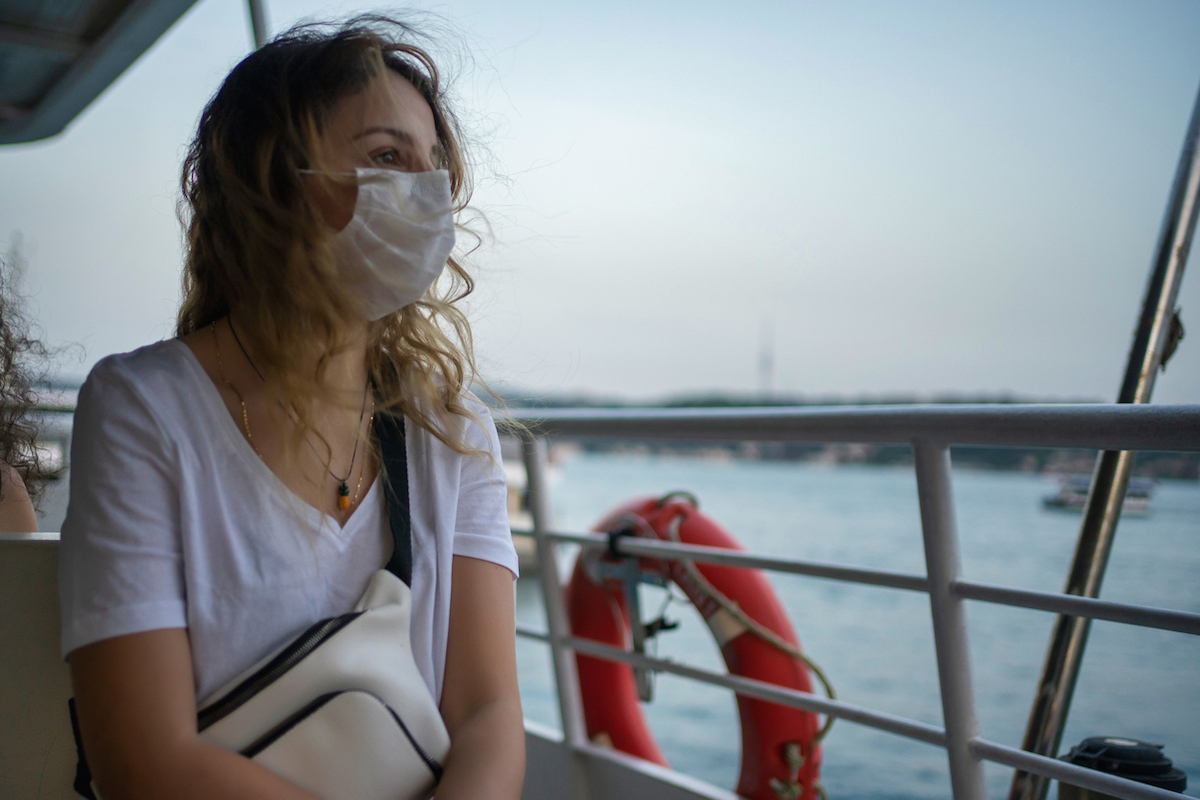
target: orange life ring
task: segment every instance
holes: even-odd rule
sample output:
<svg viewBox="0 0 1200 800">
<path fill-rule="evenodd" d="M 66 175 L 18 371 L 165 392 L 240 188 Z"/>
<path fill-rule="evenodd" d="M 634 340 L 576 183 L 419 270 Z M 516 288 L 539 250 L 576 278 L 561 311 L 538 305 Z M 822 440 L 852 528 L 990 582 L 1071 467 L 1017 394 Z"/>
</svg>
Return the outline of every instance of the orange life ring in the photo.
<svg viewBox="0 0 1200 800">
<path fill-rule="evenodd" d="M 719 646 L 730 673 L 805 692 L 811 692 L 810 663 L 799 651 L 799 643 L 789 620 L 765 574 L 758 570 L 709 564 L 641 558 L 640 569 L 666 577 L 682 589 L 707 622 Z M 823 730 L 815 713 L 737 695 L 741 729 L 741 764 L 736 793 L 751 800 L 812 800 L 825 794 L 818 784 Z M 650 732 L 640 708 L 633 669 L 628 665 L 576 653 L 588 737 L 629 754 L 669 767 L 666 759 Z M 621 580 L 600 575 L 596 565 L 612 559 L 605 551 L 588 550 L 577 561 L 565 597 L 573 635 L 621 648 L 630 647 L 629 613 Z M 743 550 L 734 537 L 697 509 L 694 502 L 681 501 L 682 494 L 634 500 L 618 507 L 597 524 L 595 531 L 610 532 L 626 528 L 636 535 L 689 544 Z"/>
</svg>

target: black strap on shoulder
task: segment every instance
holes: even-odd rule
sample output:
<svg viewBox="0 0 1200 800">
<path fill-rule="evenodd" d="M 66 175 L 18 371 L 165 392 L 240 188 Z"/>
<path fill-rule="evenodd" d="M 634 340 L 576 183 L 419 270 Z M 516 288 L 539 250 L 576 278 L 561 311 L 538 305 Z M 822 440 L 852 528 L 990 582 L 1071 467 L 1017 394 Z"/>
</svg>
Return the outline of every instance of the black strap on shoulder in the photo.
<svg viewBox="0 0 1200 800">
<path fill-rule="evenodd" d="M 412 577 L 412 554 L 411 527 L 404 416 L 398 412 L 376 414 L 374 427 L 379 444 L 384 475 L 388 516 L 394 543 L 393 554 L 385 568 L 411 587 Z"/>
</svg>

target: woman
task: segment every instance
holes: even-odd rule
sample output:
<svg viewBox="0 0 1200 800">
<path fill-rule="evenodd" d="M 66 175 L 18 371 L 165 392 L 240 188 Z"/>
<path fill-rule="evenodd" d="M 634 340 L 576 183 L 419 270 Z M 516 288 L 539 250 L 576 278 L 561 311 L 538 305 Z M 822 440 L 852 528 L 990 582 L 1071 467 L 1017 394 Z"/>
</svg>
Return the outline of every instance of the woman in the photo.
<svg viewBox="0 0 1200 800">
<path fill-rule="evenodd" d="M 238 64 L 205 110 L 183 170 L 189 242 L 177 338 L 99 362 L 81 392 L 75 424 L 70 505 L 64 526 L 60 573 L 64 653 L 69 657 L 82 745 L 103 798 L 307 798 L 311 795 L 252 761 L 204 742 L 197 733 L 196 708 L 219 687 L 316 621 L 351 610 L 369 578 L 390 558 L 391 544 L 372 419 L 383 414 L 405 420 L 413 552 L 412 650 L 419 670 L 439 707 L 452 741 L 437 798 L 518 798 L 523 775 L 523 731 L 514 660 L 512 580 L 517 567 L 505 516 L 505 487 L 495 430 L 486 409 L 465 391 L 473 370 L 468 326 L 455 304 L 471 290 L 471 281 L 451 253 L 454 214 L 465 207 L 470 191 L 456 122 L 446 106 L 434 64 L 404 25 L 372 17 L 334 29 L 308 25 L 287 33 Z"/>
</svg>

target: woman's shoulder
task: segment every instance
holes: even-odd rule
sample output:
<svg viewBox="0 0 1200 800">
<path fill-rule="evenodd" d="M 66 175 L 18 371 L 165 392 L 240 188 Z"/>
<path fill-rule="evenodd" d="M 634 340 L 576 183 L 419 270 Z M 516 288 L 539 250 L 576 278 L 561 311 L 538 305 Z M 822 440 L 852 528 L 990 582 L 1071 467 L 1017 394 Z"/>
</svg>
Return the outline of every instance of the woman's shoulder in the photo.
<svg viewBox="0 0 1200 800">
<path fill-rule="evenodd" d="M 203 391 L 196 378 L 199 367 L 187 346 L 175 338 L 145 346 L 131 352 L 109 355 L 97 362 L 90 372 L 79 393 L 76 416 L 77 420 L 140 419 L 148 426 L 169 429 L 175 426 L 180 414 L 187 415 L 187 409 L 194 407 L 197 398 Z"/>
<path fill-rule="evenodd" d="M 129 352 L 109 355 L 100 360 L 92 367 L 84 386 L 89 387 L 120 385 L 134 387 L 141 392 L 158 393 L 164 391 L 179 391 L 185 386 L 192 370 L 188 359 L 193 360 L 186 345 L 177 339 L 170 339 L 144 346 Z"/>
<path fill-rule="evenodd" d="M 498 448 L 498 437 L 492 409 L 475 395 L 465 388 L 459 393 L 458 402 L 462 410 L 457 413 L 452 413 L 440 419 L 434 414 L 423 414 L 425 420 L 409 418 L 408 432 L 423 440 L 436 452 L 445 451 L 441 453 L 445 458 L 458 459 L 468 455 L 447 446 L 435 431 L 427 427 L 445 424 L 446 428 L 441 429 L 449 440 L 461 442 L 469 453 L 490 452 Z"/>
<path fill-rule="evenodd" d="M 497 450 L 499 446 L 497 428 L 491 408 L 472 393 L 464 390 L 459 400 L 470 414 L 464 418 L 464 438 L 469 447 L 487 452 Z"/>
</svg>

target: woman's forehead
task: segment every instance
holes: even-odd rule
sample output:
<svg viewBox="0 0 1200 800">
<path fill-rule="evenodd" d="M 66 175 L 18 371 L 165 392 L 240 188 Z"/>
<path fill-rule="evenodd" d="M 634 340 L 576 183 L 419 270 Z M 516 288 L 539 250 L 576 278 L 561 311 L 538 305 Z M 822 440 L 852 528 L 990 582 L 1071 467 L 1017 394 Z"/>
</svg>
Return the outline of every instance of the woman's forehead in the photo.
<svg viewBox="0 0 1200 800">
<path fill-rule="evenodd" d="M 373 81 L 361 91 L 342 99 L 334 108 L 329 118 L 329 130 L 337 139 L 356 140 L 373 133 L 390 135 L 403 143 L 426 149 L 437 146 L 437 134 L 432 110 L 423 96 L 407 79 L 388 69 L 385 75 Z"/>
</svg>

